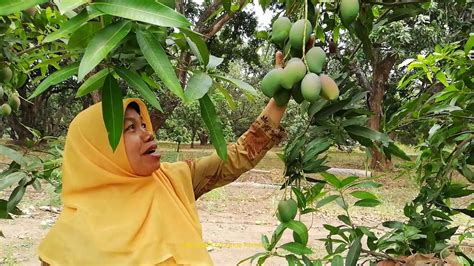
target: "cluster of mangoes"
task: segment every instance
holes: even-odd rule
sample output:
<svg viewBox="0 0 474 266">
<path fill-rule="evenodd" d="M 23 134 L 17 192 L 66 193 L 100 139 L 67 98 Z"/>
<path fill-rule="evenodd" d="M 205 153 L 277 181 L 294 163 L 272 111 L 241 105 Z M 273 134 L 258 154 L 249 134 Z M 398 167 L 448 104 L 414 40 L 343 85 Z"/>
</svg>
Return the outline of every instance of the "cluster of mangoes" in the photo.
<svg viewBox="0 0 474 266">
<path fill-rule="evenodd" d="M 8 103 L 4 103 L 0 105 L 0 116 L 3 116 L 10 115 L 12 111 L 18 111 L 20 106 L 20 98 L 15 94 L 10 94 L 8 97 Z M 3 87 L 0 84 L 0 101 L 3 99 L 4 93 Z"/>
<path fill-rule="evenodd" d="M 321 47 L 307 47 L 313 30 L 311 23 L 307 20 L 301 19 L 293 23 L 286 17 L 280 17 L 273 22 L 272 29 L 272 42 L 284 48 L 285 54 L 294 56 L 286 63 L 284 68 L 278 67 L 268 72 L 262 80 L 261 89 L 264 94 L 268 97 L 273 97 L 278 106 L 282 106 L 286 105 L 292 96 L 297 103 L 301 103 L 305 100 L 309 102 L 314 102 L 320 97 L 330 100 L 338 99 L 339 93 L 339 89 L 333 79 L 327 75 L 322 73 L 326 60 L 326 55 L 324 51 Z"/>
</svg>

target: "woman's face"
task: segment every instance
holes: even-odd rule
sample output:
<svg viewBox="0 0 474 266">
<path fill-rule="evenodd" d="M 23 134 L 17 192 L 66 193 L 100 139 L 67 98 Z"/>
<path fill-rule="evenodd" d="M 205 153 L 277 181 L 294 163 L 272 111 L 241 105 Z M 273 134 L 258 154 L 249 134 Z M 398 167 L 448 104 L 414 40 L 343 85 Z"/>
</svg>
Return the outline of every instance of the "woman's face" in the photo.
<svg viewBox="0 0 474 266">
<path fill-rule="evenodd" d="M 160 154 L 156 151 L 157 147 L 153 133 L 148 131 L 146 125 L 141 117 L 135 109 L 128 107 L 126 110 L 124 120 L 124 131 L 123 133 L 125 148 L 130 165 L 135 174 L 142 176 L 148 176 L 160 168 Z"/>
</svg>

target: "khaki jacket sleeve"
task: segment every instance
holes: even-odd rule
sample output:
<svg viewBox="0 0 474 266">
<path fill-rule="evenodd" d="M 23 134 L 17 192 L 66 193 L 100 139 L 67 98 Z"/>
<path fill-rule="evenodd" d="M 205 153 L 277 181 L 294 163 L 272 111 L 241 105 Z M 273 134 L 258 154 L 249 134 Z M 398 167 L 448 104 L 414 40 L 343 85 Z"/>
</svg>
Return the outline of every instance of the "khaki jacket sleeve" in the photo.
<svg viewBox="0 0 474 266">
<path fill-rule="evenodd" d="M 234 181 L 243 173 L 255 167 L 258 163 L 271 148 L 282 140 L 287 135 L 281 126 L 277 127 L 267 116 L 260 116 L 241 137 L 240 136 L 236 143 L 228 144 L 227 148 L 228 156 L 228 160 L 223 162 L 214 151 L 211 155 L 193 160 L 187 160 L 188 166 L 190 167 L 195 198 L 197 199 L 202 195 L 214 189 L 230 183 Z"/>
</svg>

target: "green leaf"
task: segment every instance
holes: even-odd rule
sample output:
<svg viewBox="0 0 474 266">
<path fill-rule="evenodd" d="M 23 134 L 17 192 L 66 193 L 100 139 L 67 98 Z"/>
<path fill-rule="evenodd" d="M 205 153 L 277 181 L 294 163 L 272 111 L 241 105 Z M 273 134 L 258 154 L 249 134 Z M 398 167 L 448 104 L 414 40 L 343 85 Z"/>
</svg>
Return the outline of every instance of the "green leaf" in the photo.
<svg viewBox="0 0 474 266">
<path fill-rule="evenodd" d="M 295 242 L 288 242 L 290 243 L 286 243 L 278 247 L 279 248 L 281 248 L 298 255 L 308 254 L 312 254 L 313 252 L 312 250 L 305 246 L 299 243 Z"/>
<path fill-rule="evenodd" d="M 251 260 L 251 262 L 257 258 L 261 256 L 263 256 L 269 253 L 265 252 L 260 252 L 258 253 L 257 253 L 249 257 L 243 259 L 236 264 L 237 266 L 248 260 Z"/>
<path fill-rule="evenodd" d="M 449 85 L 448 81 L 447 80 L 446 75 L 441 71 L 440 71 L 436 74 L 436 78 L 446 87 L 450 86 Z"/>
<path fill-rule="evenodd" d="M 19 186 L 15 188 L 10 195 L 7 205 L 7 212 L 11 212 L 15 210 L 16 207 L 23 197 L 25 193 L 26 189 L 26 187 L 24 186 Z"/>
<path fill-rule="evenodd" d="M 18 152 L 12 149 L 2 145 L 0 145 L 0 155 L 6 156 L 15 162 L 22 166 L 26 166 L 27 163 L 26 162 L 25 158 Z"/>
<path fill-rule="evenodd" d="M 219 118 L 216 113 L 215 107 L 208 95 L 205 95 L 199 100 L 201 112 L 201 115 L 204 121 L 209 132 L 210 137 L 213 145 L 216 149 L 218 155 L 223 161 L 227 161 L 227 146 L 222 129 L 222 125 Z"/>
<path fill-rule="evenodd" d="M 107 26 L 107 27 L 98 31 L 94 37 L 90 42 L 87 47 L 84 54 L 79 67 L 78 79 L 82 80 L 88 72 L 89 72 L 93 69 L 115 48 L 130 31 L 132 26 L 131 22 L 126 20 L 113 24 Z"/>
<path fill-rule="evenodd" d="M 262 234 L 261 237 L 261 241 L 263 246 L 267 251 L 268 249 L 270 244 L 269 243 L 268 237 L 266 235 Z"/>
<path fill-rule="evenodd" d="M 51 86 L 55 85 L 61 82 L 66 80 L 72 76 L 77 73 L 79 66 L 78 62 L 73 64 L 69 65 L 57 71 L 50 75 L 39 84 L 38 86 L 28 98 L 29 100 L 36 97 L 45 91 Z"/>
<path fill-rule="evenodd" d="M 222 0 L 222 4 L 225 10 L 229 12 L 231 12 L 231 0 Z"/>
<path fill-rule="evenodd" d="M 212 79 L 206 73 L 200 72 L 195 72 L 191 78 L 189 80 L 186 88 L 184 92 L 185 96 L 188 100 L 197 100 L 203 97 L 208 92 L 211 87 L 213 83 Z"/>
<path fill-rule="evenodd" d="M 122 97 L 121 90 L 118 85 L 114 77 L 110 73 L 105 79 L 103 88 L 102 93 L 102 107 L 103 117 L 108 134 L 109 142 L 113 151 L 116 149 L 120 141 L 122 135 L 123 125 L 123 116 L 124 114 Z"/>
<path fill-rule="evenodd" d="M 377 183 L 373 181 L 364 181 L 350 185 L 350 187 L 354 187 L 371 188 L 378 188 L 382 186 L 380 183 Z"/>
<path fill-rule="evenodd" d="M 395 21 L 403 20 L 407 18 L 415 16 L 425 11 L 423 9 L 412 5 L 412 6 L 404 8 L 399 8 L 394 10 L 377 23 L 379 25 L 383 25 L 388 24 Z"/>
<path fill-rule="evenodd" d="M 58 0 L 60 1 L 55 1 L 56 4 L 61 13 L 62 14 L 66 13 L 90 1 L 91 0 Z"/>
<path fill-rule="evenodd" d="M 348 252 L 345 262 L 345 266 L 353 266 L 357 265 L 357 262 L 360 256 L 361 250 L 361 238 L 359 237 L 354 240 L 354 241 L 351 245 Z"/>
<path fill-rule="evenodd" d="M 374 141 L 379 141 L 383 143 L 389 144 L 391 141 L 389 137 L 387 135 L 369 128 L 361 126 L 355 125 L 351 125 L 346 127 L 345 126 L 345 130 L 350 133 L 354 135 L 360 136 L 371 140 Z"/>
<path fill-rule="evenodd" d="M 100 22 L 88 22 L 82 26 L 73 33 L 70 37 L 67 44 L 67 48 L 70 50 L 84 50 L 95 35 L 102 27 Z"/>
<path fill-rule="evenodd" d="M 185 100 L 185 98 L 183 90 L 172 66 L 164 50 L 161 46 L 158 40 L 149 32 L 137 31 L 137 39 L 141 50 L 147 61 L 151 66 L 154 70 L 158 76 L 163 82 L 170 90 L 172 92 L 180 98 Z"/>
<path fill-rule="evenodd" d="M 109 69 L 106 68 L 101 70 L 92 76 L 87 79 L 79 88 L 76 94 L 76 97 L 81 97 L 88 94 L 89 93 L 102 87 L 105 79 L 109 73 Z"/>
<path fill-rule="evenodd" d="M 254 96 L 257 95 L 257 91 L 249 84 L 243 81 L 237 79 L 231 78 L 226 77 L 218 75 L 215 75 L 216 78 L 223 80 L 230 83 L 239 88 L 245 92 L 249 93 Z"/>
<path fill-rule="evenodd" d="M 195 32 L 185 28 L 180 28 L 181 31 L 187 36 L 186 41 L 187 41 L 190 48 L 194 54 L 196 56 L 203 66 L 207 66 L 209 63 L 209 52 L 208 48 L 206 44 L 199 34 Z"/>
<path fill-rule="evenodd" d="M 409 161 L 411 160 L 409 156 L 402 150 L 392 142 L 390 142 L 388 146 L 389 147 L 384 147 L 384 151 L 388 152 L 393 155 L 398 157 L 404 160 Z"/>
<path fill-rule="evenodd" d="M 287 259 L 288 265 L 289 266 L 293 266 L 297 265 L 298 261 L 297 257 L 296 256 L 292 254 L 289 254 L 285 256 L 286 261 Z"/>
<path fill-rule="evenodd" d="M 398 221 L 387 221 L 382 223 L 382 225 L 385 227 L 393 229 L 402 229 L 403 227 L 403 223 L 402 223 Z"/>
<path fill-rule="evenodd" d="M 464 47 L 464 51 L 466 55 L 469 55 L 470 51 L 474 46 L 474 33 L 470 33 L 470 36 Z"/>
<path fill-rule="evenodd" d="M 223 58 L 218 57 L 211 55 L 210 55 L 209 59 L 209 63 L 207 64 L 206 69 L 214 69 L 221 64 L 224 60 Z"/>
<path fill-rule="evenodd" d="M 349 226 L 353 225 L 352 224 L 349 217 L 346 215 L 338 215 L 337 218 L 344 223 Z"/>
<path fill-rule="evenodd" d="M 333 186 L 338 189 L 342 187 L 340 180 L 334 175 L 326 172 L 321 173 L 321 174 L 327 182 Z"/>
<path fill-rule="evenodd" d="M 46 0 L 4 0 L 0 1 L 0 16 L 4 16 L 30 8 L 36 5 L 42 4 L 48 1 Z"/>
<path fill-rule="evenodd" d="M 375 199 L 363 199 L 354 203 L 354 206 L 367 207 L 374 207 L 381 204 L 381 202 L 379 200 Z"/>
<path fill-rule="evenodd" d="M 163 110 L 155 95 L 154 94 L 147 85 L 136 72 L 128 70 L 121 68 L 115 68 L 115 70 L 119 76 L 125 80 L 130 86 L 137 90 L 142 97 L 155 108 L 162 112 L 163 112 Z"/>
<path fill-rule="evenodd" d="M 349 185 L 354 184 L 352 183 L 360 178 L 357 176 L 350 176 L 346 178 L 341 181 L 341 187 L 343 188 Z"/>
<path fill-rule="evenodd" d="M 237 105 L 233 99 L 232 96 L 220 83 L 216 82 L 217 83 L 214 83 L 217 89 L 225 98 L 229 107 L 232 109 L 230 110 L 235 110 L 237 107 Z"/>
<path fill-rule="evenodd" d="M 271 238 L 271 243 L 269 249 L 272 250 L 275 246 L 277 243 L 281 238 L 284 232 L 287 228 L 287 225 L 284 223 L 280 223 L 274 231 Z"/>
<path fill-rule="evenodd" d="M 377 199 L 377 197 L 373 194 L 369 192 L 365 191 L 355 191 L 350 193 L 352 194 L 351 195 L 357 198 L 362 199 Z"/>
<path fill-rule="evenodd" d="M 105 13 L 112 15 L 159 26 L 170 27 L 186 27 L 192 24 L 181 14 L 161 3 L 157 1 L 149 0 L 95 0 L 92 5 L 99 10 Z"/>
<path fill-rule="evenodd" d="M 337 255 L 336 255 L 332 258 L 331 262 L 331 266 L 344 266 L 344 261 L 342 257 L 343 256 Z"/>
<path fill-rule="evenodd" d="M 339 199 L 339 195 L 331 195 L 323 199 L 317 203 L 316 208 L 320 208 L 327 204 L 328 204 L 333 201 L 337 199 L 338 197 Z"/>
<path fill-rule="evenodd" d="M 27 176 L 26 173 L 22 172 L 15 172 L 0 178 L 0 191 L 4 190 L 4 189 L 9 187 L 15 184 L 18 184 L 19 181 Z"/>
<path fill-rule="evenodd" d="M 292 187 L 292 190 L 295 194 L 297 198 L 297 203 L 298 207 L 303 209 L 304 208 L 306 207 L 306 200 L 302 192 L 296 187 Z"/>
<path fill-rule="evenodd" d="M 51 42 L 66 36 L 74 32 L 80 28 L 83 24 L 92 19 L 96 17 L 101 15 L 103 13 L 93 9 L 84 9 L 81 13 L 66 21 L 60 25 L 60 29 L 46 36 L 42 43 Z"/>
<path fill-rule="evenodd" d="M 317 139 L 317 141 L 316 142 L 312 141 L 312 142 L 308 144 L 308 148 L 305 152 L 303 156 L 303 164 L 304 164 L 313 159 L 315 159 L 315 156 L 327 150 L 333 144 L 332 140 L 322 139 Z"/>
</svg>

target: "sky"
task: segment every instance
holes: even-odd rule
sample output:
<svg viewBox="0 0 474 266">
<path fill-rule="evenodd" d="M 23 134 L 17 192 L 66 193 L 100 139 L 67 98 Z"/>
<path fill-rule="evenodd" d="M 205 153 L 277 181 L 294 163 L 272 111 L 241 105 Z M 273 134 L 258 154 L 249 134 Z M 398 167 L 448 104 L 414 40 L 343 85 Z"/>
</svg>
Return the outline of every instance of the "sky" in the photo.
<svg viewBox="0 0 474 266">
<path fill-rule="evenodd" d="M 255 13 L 258 21 L 258 25 L 257 29 L 259 30 L 264 28 L 266 27 L 268 28 L 271 24 L 271 20 L 274 14 L 270 11 L 268 10 L 264 13 L 258 2 L 258 0 L 253 0 L 253 4 L 249 4 L 245 9 L 246 10 L 254 10 Z M 202 4 L 203 0 L 192 0 L 198 4 Z"/>
</svg>

